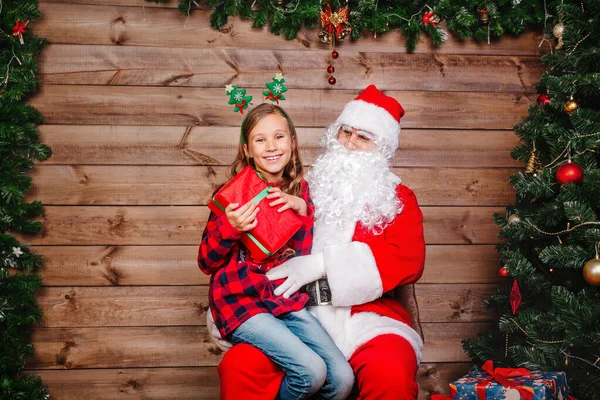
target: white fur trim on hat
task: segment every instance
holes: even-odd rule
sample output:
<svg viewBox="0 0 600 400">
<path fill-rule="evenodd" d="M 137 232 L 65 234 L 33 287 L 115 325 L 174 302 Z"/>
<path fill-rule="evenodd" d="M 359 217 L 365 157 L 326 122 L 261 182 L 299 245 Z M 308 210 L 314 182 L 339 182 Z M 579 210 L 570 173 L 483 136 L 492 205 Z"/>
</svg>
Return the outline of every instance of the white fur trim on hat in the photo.
<svg viewBox="0 0 600 400">
<path fill-rule="evenodd" d="M 392 115 L 385 109 L 374 104 L 366 102 L 362 100 L 353 100 L 347 104 L 336 122 L 345 125 L 370 132 L 375 135 L 378 139 L 382 139 L 386 145 L 390 147 L 392 151 L 397 150 L 400 131 L 400 125 Z"/>
</svg>

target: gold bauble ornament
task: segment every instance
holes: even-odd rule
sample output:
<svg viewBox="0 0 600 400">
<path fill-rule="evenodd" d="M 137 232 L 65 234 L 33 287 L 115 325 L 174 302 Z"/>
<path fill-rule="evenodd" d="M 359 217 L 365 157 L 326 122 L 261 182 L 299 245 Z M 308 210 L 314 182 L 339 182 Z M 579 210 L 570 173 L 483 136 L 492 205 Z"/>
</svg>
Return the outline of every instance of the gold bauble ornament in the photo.
<svg viewBox="0 0 600 400">
<path fill-rule="evenodd" d="M 583 272 L 584 279 L 591 285 L 596 286 L 600 286 L 600 259 L 597 255 L 596 258 L 589 261 L 584 265 Z"/>
<path fill-rule="evenodd" d="M 521 222 L 521 218 L 516 214 L 511 214 L 508 218 L 508 223 L 510 224 L 517 223 Z"/>
<path fill-rule="evenodd" d="M 559 49 L 563 47 L 563 36 L 564 30 L 566 26 L 564 23 L 560 22 L 554 26 L 552 31 L 554 36 L 558 39 L 558 43 L 555 49 Z"/>
<path fill-rule="evenodd" d="M 578 109 L 579 105 L 578 104 L 573 98 L 572 95 L 571 97 L 564 105 L 564 110 L 569 113 L 570 113 Z"/>
</svg>

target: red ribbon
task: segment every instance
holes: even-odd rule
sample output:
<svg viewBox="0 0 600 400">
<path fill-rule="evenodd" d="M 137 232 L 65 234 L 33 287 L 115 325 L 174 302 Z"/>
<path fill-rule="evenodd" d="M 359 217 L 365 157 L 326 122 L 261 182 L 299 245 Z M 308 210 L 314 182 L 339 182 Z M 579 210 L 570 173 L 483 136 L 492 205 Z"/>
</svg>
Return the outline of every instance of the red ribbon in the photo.
<svg viewBox="0 0 600 400">
<path fill-rule="evenodd" d="M 490 376 L 483 381 L 476 384 L 476 390 L 479 398 L 485 400 L 486 398 L 486 387 L 489 382 L 493 380 L 505 387 L 513 388 L 519 391 L 520 395 L 523 400 L 529 400 L 533 399 L 534 395 L 533 391 L 528 390 L 507 378 L 520 376 L 527 377 L 531 375 L 530 371 L 524 368 L 493 368 L 493 361 L 488 360 L 483 364 L 482 369 L 490 375 Z"/>
<path fill-rule="evenodd" d="M 423 15 L 422 20 L 422 21 L 425 25 L 430 24 L 434 27 L 436 27 L 436 26 L 439 21 L 437 17 L 435 15 L 433 10 L 430 10 Z"/>
<path fill-rule="evenodd" d="M 320 21 L 321 25 L 327 32 L 331 36 L 334 29 L 336 33 L 336 38 L 339 38 L 339 36 L 342 31 L 348 23 L 348 15 L 349 15 L 347 6 L 340 9 L 334 14 L 328 1 L 323 3 L 324 10 L 320 12 Z"/>
<path fill-rule="evenodd" d="M 279 104 L 279 101 L 278 101 L 281 96 L 281 94 L 279 95 L 275 95 L 271 92 L 269 92 L 269 95 L 264 99 L 267 100 L 273 99 L 275 100 L 277 105 Z"/>
<path fill-rule="evenodd" d="M 16 20 L 14 27 L 12 29 L 12 35 L 17 36 L 20 40 L 22 44 L 23 42 L 23 38 L 22 36 L 25 32 L 25 30 L 29 22 L 30 21 L 25 21 L 23 22 L 19 20 Z"/>
<path fill-rule="evenodd" d="M 235 104 L 236 107 L 238 107 L 240 114 L 244 115 L 243 114 L 244 107 L 246 104 L 245 99 L 244 101 L 243 99 L 241 104 Z"/>
</svg>

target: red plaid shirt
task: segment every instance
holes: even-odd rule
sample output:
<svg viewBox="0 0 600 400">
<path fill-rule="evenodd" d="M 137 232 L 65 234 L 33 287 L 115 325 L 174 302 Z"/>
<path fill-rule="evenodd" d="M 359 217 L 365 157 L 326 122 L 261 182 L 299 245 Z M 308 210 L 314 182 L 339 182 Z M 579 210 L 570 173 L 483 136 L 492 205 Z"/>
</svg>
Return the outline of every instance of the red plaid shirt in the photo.
<svg viewBox="0 0 600 400">
<path fill-rule="evenodd" d="M 287 247 L 293 249 L 296 256 L 309 254 L 312 246 L 314 215 L 314 206 L 310 197 L 307 183 L 303 180 L 301 196 L 307 203 L 308 216 L 298 215 L 304 224 L 282 249 L 265 260 L 255 263 L 250 259 L 248 251 L 239 240 L 242 233 L 232 226 L 224 213 L 218 216 L 211 213 L 204 231 L 198 254 L 198 265 L 204 274 L 211 274 L 209 293 L 209 302 L 215 323 L 224 339 L 246 320 L 255 315 L 268 312 L 275 316 L 302 309 L 308 301 L 307 294 L 297 293 L 288 299 L 273 294 L 274 289 L 285 280 L 283 279 L 271 282 L 266 276 L 265 272 L 281 264 L 291 256 L 283 254 Z"/>
</svg>

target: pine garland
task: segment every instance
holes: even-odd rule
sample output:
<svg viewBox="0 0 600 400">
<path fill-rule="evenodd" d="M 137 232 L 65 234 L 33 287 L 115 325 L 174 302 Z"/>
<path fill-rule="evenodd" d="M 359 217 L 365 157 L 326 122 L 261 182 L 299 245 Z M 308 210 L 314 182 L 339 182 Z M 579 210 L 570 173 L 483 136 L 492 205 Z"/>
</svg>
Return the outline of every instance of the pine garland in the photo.
<svg viewBox="0 0 600 400">
<path fill-rule="evenodd" d="M 28 246 L 19 242 L 11 233 L 38 233 L 42 227 L 41 223 L 32 219 L 43 211 L 40 202 L 25 203 L 23 194 L 32 187 L 28 171 L 32 169 L 34 160 L 44 160 L 50 156 L 50 149 L 39 142 L 38 126 L 42 119 L 38 111 L 24 103 L 38 88 L 36 77 L 37 69 L 36 58 L 46 42 L 29 33 L 28 24 L 39 16 L 37 0 L 0 0 L 0 344 L 0 400 L 24 399 L 31 400 L 49 399 L 48 391 L 38 376 L 22 374 L 26 359 L 35 353 L 30 338 L 33 325 L 40 321 L 41 313 L 34 295 L 41 284 L 40 276 L 34 272 L 43 264 L 41 256 L 30 251 Z"/>
<path fill-rule="evenodd" d="M 513 149 L 512 156 L 528 165 L 526 171 L 517 173 L 510 178 L 517 196 L 515 205 L 496 215 L 494 220 L 501 228 L 501 236 L 504 240 L 498 247 L 502 263 L 510 275 L 505 286 L 486 302 L 487 307 L 501 314 L 497 328 L 463 343 L 464 350 L 479 364 L 490 358 L 497 366 L 526 368 L 537 370 L 565 371 L 572 394 L 580 400 L 600 400 L 600 284 L 583 277 L 584 265 L 595 258 L 600 246 L 600 107 L 600 2 L 596 0 L 566 1 L 547 11 L 564 25 L 562 49 L 543 55 L 542 60 L 548 68 L 537 85 L 538 103 L 531 106 L 527 120 L 515 127 L 515 132 L 521 139 L 521 143 Z M 570 160 L 581 166 L 584 172 L 583 182 L 559 184 L 556 172 Z M 522 298 L 518 313 L 514 316 L 509 303 L 510 290 L 514 280 L 518 282 Z M 578 104 L 577 110 L 566 107 L 572 98 Z"/>
<path fill-rule="evenodd" d="M 347 3 L 350 11 L 351 40 L 357 40 L 364 34 L 379 35 L 398 28 L 407 39 L 406 47 L 408 52 L 413 52 L 421 34 L 427 35 L 434 45 L 440 45 L 445 41 L 447 34 L 442 26 L 429 24 L 422 20 L 426 12 L 432 11 L 443 21 L 447 21 L 447 28 L 461 39 L 473 38 L 479 41 L 487 41 L 507 34 L 518 35 L 528 27 L 536 29 L 545 28 L 547 34 L 551 37 L 551 30 L 558 17 L 547 10 L 554 10 L 564 2 L 574 3 L 572 0 L 391 0 L 352 0 Z M 188 16 L 196 9 L 214 9 L 210 18 L 210 23 L 213 28 L 219 30 L 226 24 L 229 16 L 240 16 L 253 21 L 253 26 L 262 28 L 268 25 L 270 31 L 277 35 L 282 35 L 287 39 L 294 39 L 302 28 L 311 29 L 319 24 L 319 14 L 324 1 L 320 0 L 179 0 L 178 10 Z M 345 1 L 331 0 L 330 3 L 334 11 L 346 5 Z M 164 4 L 170 0 L 145 0 Z"/>
</svg>

